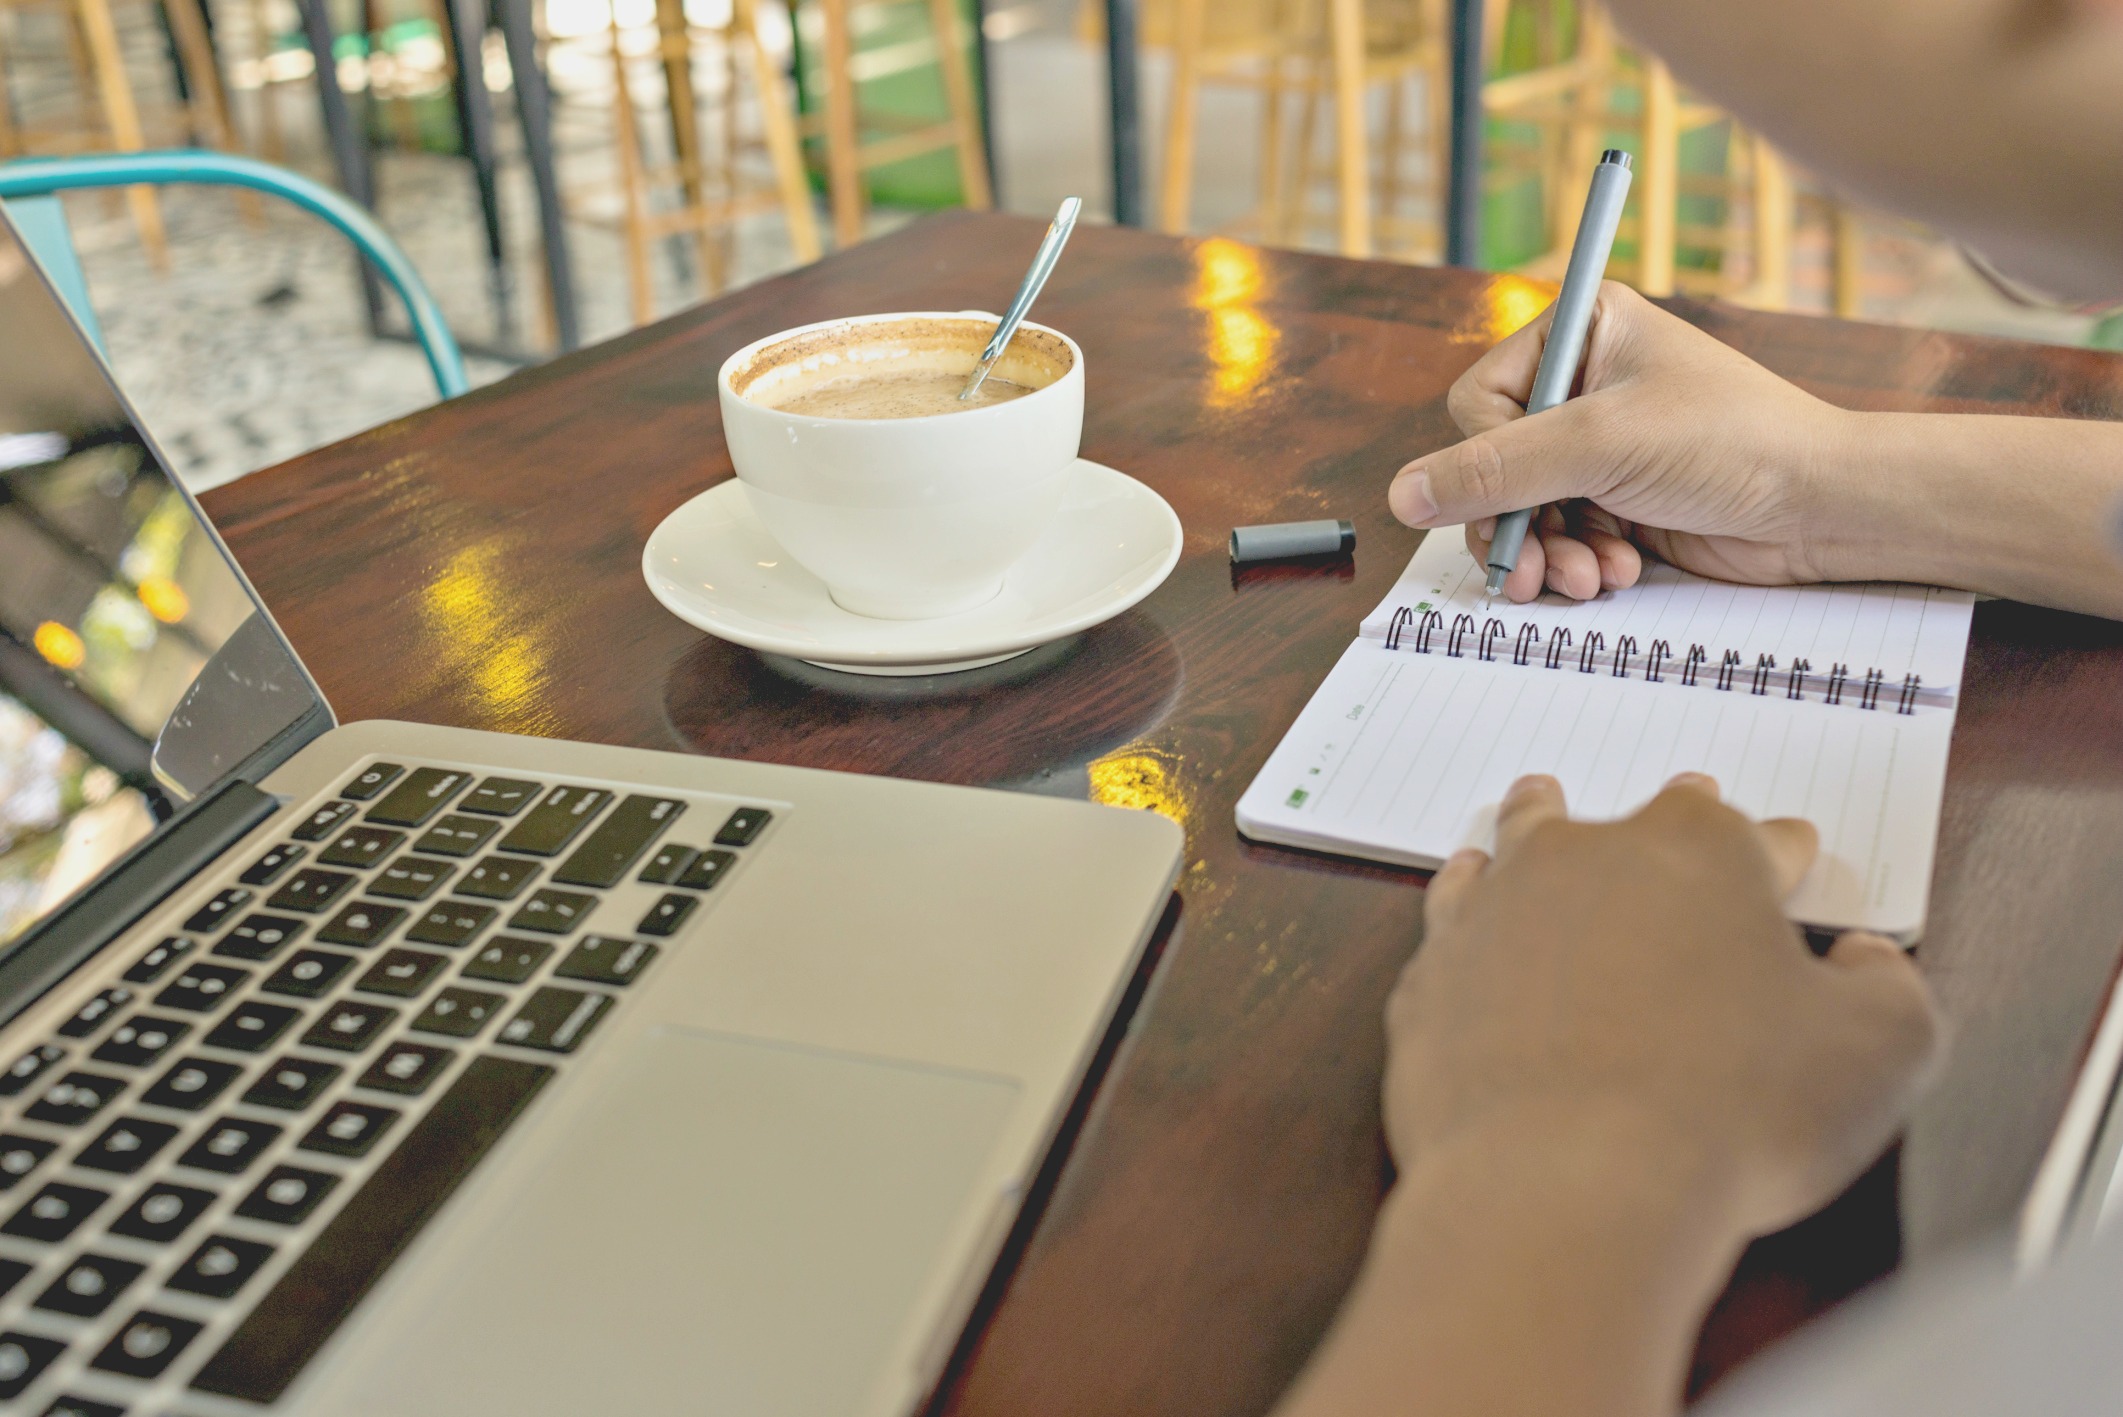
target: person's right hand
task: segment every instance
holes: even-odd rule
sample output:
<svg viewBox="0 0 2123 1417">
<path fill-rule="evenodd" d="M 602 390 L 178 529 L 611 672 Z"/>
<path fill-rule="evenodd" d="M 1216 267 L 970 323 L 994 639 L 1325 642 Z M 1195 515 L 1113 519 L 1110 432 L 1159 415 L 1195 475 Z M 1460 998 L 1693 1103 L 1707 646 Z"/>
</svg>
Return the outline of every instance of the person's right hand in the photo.
<svg viewBox="0 0 2123 1417">
<path fill-rule="evenodd" d="M 1397 518 L 1416 528 L 1466 523 L 1470 549 L 1484 561 L 1498 514 L 1520 508 L 1541 507 L 1505 594 L 1527 602 L 1547 588 L 1580 599 L 1635 583 L 1642 549 L 1698 574 L 1757 585 L 1823 580 L 1814 542 L 1835 513 L 1826 506 L 1823 471 L 1844 462 L 1831 452 L 1849 417 L 1618 283 L 1606 282 L 1592 319 L 1581 395 L 1530 420 L 1524 413 L 1554 309 L 1484 354 L 1451 388 L 1448 408 L 1467 440 L 1402 467 L 1388 494 Z"/>
</svg>

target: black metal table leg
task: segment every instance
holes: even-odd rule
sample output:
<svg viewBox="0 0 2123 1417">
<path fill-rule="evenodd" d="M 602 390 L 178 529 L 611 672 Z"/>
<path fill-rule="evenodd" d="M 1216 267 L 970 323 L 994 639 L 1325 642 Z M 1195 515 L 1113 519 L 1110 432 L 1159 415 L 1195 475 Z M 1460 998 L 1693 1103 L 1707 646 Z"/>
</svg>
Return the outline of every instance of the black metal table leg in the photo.
<svg viewBox="0 0 2123 1417">
<path fill-rule="evenodd" d="M 531 0 L 494 0 L 496 15 L 503 33 L 511 67 L 519 122 L 537 197 L 543 253 L 559 345 L 563 352 L 577 348 L 581 339 L 553 145 L 550 91 L 538 60 L 531 16 Z"/>
<path fill-rule="evenodd" d="M 314 59 L 322 114 L 342 191 L 365 208 L 374 208 L 374 189 L 365 146 L 344 93 L 338 84 L 336 62 L 333 50 L 335 35 L 326 0 L 296 0 L 306 39 Z M 365 259 L 356 257 L 371 334 L 380 336 L 385 301 L 380 279 Z"/>
<path fill-rule="evenodd" d="M 482 50 L 487 17 L 483 0 L 445 0 L 442 9 L 456 66 L 453 96 L 464 152 L 473 167 L 487 245 L 490 297 L 495 311 L 497 338 L 507 345 L 514 335 L 513 291 L 497 183 L 497 157 L 491 101 L 485 85 Z"/>
<path fill-rule="evenodd" d="M 1137 35 L 1139 12 L 1138 0 L 1105 0 L 1108 53 L 1113 216 L 1117 223 L 1132 226 L 1144 225 Z"/>
<path fill-rule="evenodd" d="M 1449 265 L 1472 267 L 1480 265 L 1483 144 L 1483 65 L 1484 15 L 1483 0 L 1454 0 L 1450 63 L 1452 90 L 1450 149 L 1444 258 Z"/>
</svg>

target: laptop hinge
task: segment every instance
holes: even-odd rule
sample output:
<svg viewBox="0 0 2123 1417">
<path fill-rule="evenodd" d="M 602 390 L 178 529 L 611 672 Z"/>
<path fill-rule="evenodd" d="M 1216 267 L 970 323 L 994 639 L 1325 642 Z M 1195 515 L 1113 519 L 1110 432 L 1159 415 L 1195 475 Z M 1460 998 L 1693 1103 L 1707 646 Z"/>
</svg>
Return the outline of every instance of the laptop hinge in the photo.
<svg viewBox="0 0 2123 1417">
<path fill-rule="evenodd" d="M 31 929 L 0 962 L 0 1024 L 9 1021 L 181 887 L 188 883 L 280 807 L 276 799 L 247 782 L 232 779 L 185 806 L 138 850 L 122 857 L 54 914 Z"/>
</svg>

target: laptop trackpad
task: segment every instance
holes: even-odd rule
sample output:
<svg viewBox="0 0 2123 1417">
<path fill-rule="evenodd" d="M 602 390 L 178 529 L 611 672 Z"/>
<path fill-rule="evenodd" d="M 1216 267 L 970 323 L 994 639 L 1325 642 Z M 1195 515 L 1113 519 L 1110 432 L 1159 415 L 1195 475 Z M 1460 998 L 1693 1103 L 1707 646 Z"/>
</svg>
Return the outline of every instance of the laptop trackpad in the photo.
<svg viewBox="0 0 2123 1417">
<path fill-rule="evenodd" d="M 1016 1083 L 666 1027 L 636 1041 L 557 1144 L 531 1147 L 538 1174 L 495 1214 L 479 1215 L 472 1244 L 447 1247 L 448 1278 L 395 1291 L 408 1307 L 389 1362 L 333 1367 L 359 1391 L 351 1410 L 401 1413 L 603 1413 L 824 1414 L 857 1412 L 954 1232 L 964 1221 L 975 1183 L 1018 1099 Z"/>
</svg>

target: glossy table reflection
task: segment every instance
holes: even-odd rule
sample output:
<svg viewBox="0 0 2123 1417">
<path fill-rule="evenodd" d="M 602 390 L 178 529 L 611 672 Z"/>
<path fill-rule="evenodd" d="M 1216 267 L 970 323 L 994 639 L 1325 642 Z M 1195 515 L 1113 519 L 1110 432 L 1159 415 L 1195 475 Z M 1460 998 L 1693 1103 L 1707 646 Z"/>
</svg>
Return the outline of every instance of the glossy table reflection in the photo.
<svg viewBox="0 0 2123 1417">
<path fill-rule="evenodd" d="M 1442 394 L 1480 350 L 1542 309 L 1549 289 L 1512 277 L 1361 263 L 1100 227 L 1081 230 L 1039 309 L 1088 351 L 1087 456 L 1141 477 L 1172 501 L 1188 532 L 1181 566 L 1140 608 L 1016 670 L 980 671 L 934 692 L 791 669 L 697 634 L 653 603 L 637 569 L 644 538 L 671 508 L 729 473 L 713 392 L 719 361 L 761 333 L 838 313 L 980 307 L 1011 288 L 1040 231 L 1033 221 L 963 215 L 936 219 L 210 493 L 205 502 L 343 718 L 395 717 L 1061 794 L 1168 813 L 1190 834 L 1181 922 L 1013 1276 L 939 1399 L 949 1411 L 1014 1417 L 1257 1413 L 1268 1407 L 1323 1331 L 1356 1265 L 1387 1174 L 1376 1118 L 1383 999 L 1419 935 L 1422 875 L 1243 844 L 1231 825 L 1234 800 L 1414 548 L 1381 499 L 1394 467 L 1452 438 Z M 1884 1269 L 2010 1221 L 2056 1117 L 2123 935 L 2123 630 L 2080 618 L 1993 603 L 1980 609 L 1947 795 L 1931 930 L 1919 956 L 1953 1021 L 1953 1059 L 1903 1147 L 1825 1215 L 1756 1247 L 1704 1334 L 1702 1380 Z M 2123 362 L 2108 355 L 1678 303 L 1686 316 L 1841 405 L 2123 417 Z M 1234 577 L 1224 546 L 1232 525 L 1333 516 L 1358 523 L 1354 568 L 1267 568 Z"/>
</svg>

